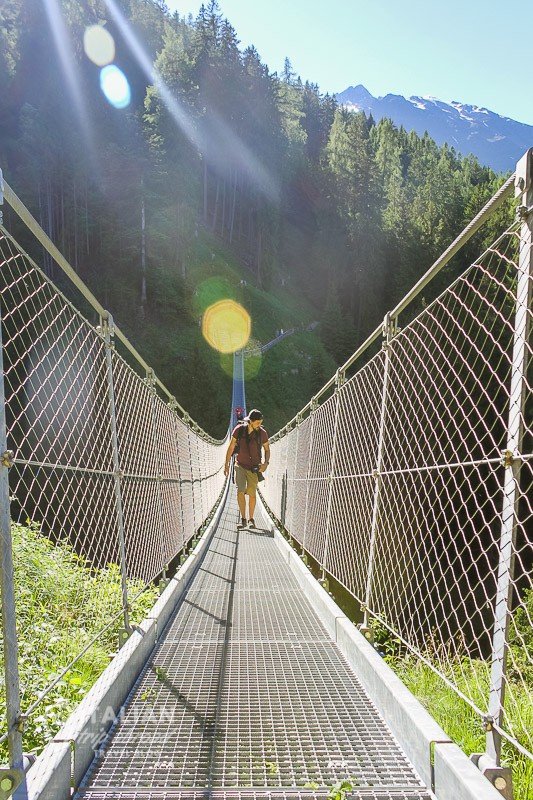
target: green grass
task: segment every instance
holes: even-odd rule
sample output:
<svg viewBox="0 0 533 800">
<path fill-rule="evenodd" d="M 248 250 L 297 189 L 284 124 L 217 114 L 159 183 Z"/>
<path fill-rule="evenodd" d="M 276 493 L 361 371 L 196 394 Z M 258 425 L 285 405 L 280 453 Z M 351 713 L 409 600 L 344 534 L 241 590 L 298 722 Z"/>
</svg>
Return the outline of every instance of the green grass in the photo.
<svg viewBox="0 0 533 800">
<path fill-rule="evenodd" d="M 450 688 L 441 679 L 433 670 L 413 655 L 388 659 L 389 663 L 411 692 L 415 695 L 453 741 L 468 755 L 485 751 L 485 733 L 479 715 Z M 465 657 L 451 662 L 446 676 L 482 710 L 486 706 L 489 689 L 490 667 L 486 662 Z M 511 685 L 506 698 L 507 721 L 522 745 L 533 750 L 533 695 L 526 685 L 517 682 Z M 502 762 L 512 770 L 515 800 L 533 800 L 533 762 L 504 741 Z"/>
<path fill-rule="evenodd" d="M 485 752 L 485 733 L 480 715 L 437 675 L 435 671 L 414 654 L 405 650 L 400 641 L 375 619 L 372 625 L 375 642 L 391 667 L 448 735 L 468 755 Z M 526 591 L 521 604 L 513 614 L 509 627 L 509 646 L 504 726 L 524 748 L 533 752 L 533 633 L 530 622 L 533 615 L 533 591 Z M 465 696 L 481 710 L 486 709 L 489 695 L 490 677 L 490 662 L 453 653 L 434 642 L 427 642 L 423 656 Z M 504 740 L 502 746 L 502 763 L 512 769 L 515 800 L 533 800 L 533 762 Z"/>
<path fill-rule="evenodd" d="M 121 583 L 119 566 L 112 564 L 103 569 L 94 569 L 65 542 L 53 543 L 40 533 L 38 525 L 12 524 L 20 680 L 23 712 L 38 696 L 84 648 L 121 608 Z M 120 616 L 65 675 L 29 717 L 24 734 L 24 751 L 38 753 L 57 732 L 72 711 L 106 668 L 117 649 L 118 634 L 122 621 Z M 140 622 L 157 598 L 157 590 L 150 586 L 132 605 L 131 622 Z M 144 587 L 139 581 L 128 581 L 129 596 L 133 597 Z M 0 711 L 5 719 L 5 689 L 0 688 Z M 0 757 L 5 761 L 8 753 L 4 745 Z"/>
</svg>

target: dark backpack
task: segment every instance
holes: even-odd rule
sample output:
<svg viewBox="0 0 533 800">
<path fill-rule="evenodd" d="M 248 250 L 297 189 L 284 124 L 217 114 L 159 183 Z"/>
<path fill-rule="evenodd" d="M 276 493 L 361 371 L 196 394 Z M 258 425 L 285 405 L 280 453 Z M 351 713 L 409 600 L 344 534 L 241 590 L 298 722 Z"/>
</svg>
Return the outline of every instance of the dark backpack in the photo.
<svg viewBox="0 0 533 800">
<path fill-rule="evenodd" d="M 247 423 L 244 423 L 238 426 L 237 434 L 236 438 L 237 442 L 234 449 L 233 454 L 235 457 L 238 455 L 240 447 L 240 442 L 243 436 L 243 435 L 247 434 Z M 259 450 L 259 454 L 261 454 L 262 442 L 261 432 L 261 428 L 255 430 L 255 433 Z"/>
</svg>

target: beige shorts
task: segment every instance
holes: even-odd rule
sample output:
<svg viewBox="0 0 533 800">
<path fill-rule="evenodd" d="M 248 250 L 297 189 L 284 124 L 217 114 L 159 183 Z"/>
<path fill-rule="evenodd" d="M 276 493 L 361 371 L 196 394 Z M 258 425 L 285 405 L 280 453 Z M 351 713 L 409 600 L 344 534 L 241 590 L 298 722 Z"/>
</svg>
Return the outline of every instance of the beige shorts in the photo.
<svg viewBox="0 0 533 800">
<path fill-rule="evenodd" d="M 247 493 L 250 497 L 255 497 L 258 481 L 258 474 L 248 470 L 236 463 L 235 466 L 235 481 L 239 492 Z"/>
</svg>

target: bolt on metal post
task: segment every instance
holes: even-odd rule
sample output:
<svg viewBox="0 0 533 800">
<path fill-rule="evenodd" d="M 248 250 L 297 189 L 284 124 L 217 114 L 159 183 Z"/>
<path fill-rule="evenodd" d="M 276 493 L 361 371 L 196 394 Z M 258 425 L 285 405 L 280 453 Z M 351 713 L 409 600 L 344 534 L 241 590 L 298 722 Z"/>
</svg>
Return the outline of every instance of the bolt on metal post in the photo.
<svg viewBox="0 0 533 800">
<path fill-rule="evenodd" d="M 367 639 L 372 638 L 369 622 L 368 610 L 370 606 L 374 572 L 376 543 L 381 495 L 381 474 L 383 462 L 383 453 L 386 424 L 387 406 L 390 366 L 390 344 L 396 332 L 395 322 L 391 317 L 389 312 L 384 317 L 383 330 L 384 368 L 380 414 L 380 421 L 377 456 L 374 474 L 375 479 L 368 564 L 364 609 L 364 617 L 360 629 Z"/>
<path fill-rule="evenodd" d="M 8 470 L 12 464 L 12 455 L 7 449 L 7 431 L 3 358 L 2 323 L 0 314 L 0 485 L 0 551 L 1 555 L 0 572 L 4 650 L 4 668 L 6 695 L 9 759 L 12 770 L 23 770 L 22 732 L 20 726 L 20 691 L 18 661 L 18 649 L 16 625 L 15 595 L 9 488 Z"/>
<path fill-rule="evenodd" d="M 120 635 L 120 642 L 123 643 L 131 633 L 128 598 L 124 522 L 122 496 L 122 474 L 120 468 L 116 415 L 112 353 L 113 347 L 114 325 L 112 315 L 108 313 L 102 319 L 102 328 L 105 344 L 109 406 L 112 444 L 113 467 L 115 487 L 115 495 L 117 519 L 121 576 L 122 597 L 124 628 Z"/>
<path fill-rule="evenodd" d="M 530 149 L 516 165 L 516 195 L 523 197 L 519 212 L 521 220 L 514 331 L 506 451 L 511 457 L 505 457 L 505 466 L 501 528 L 493 636 L 488 717 L 493 721 L 486 735 L 486 754 L 499 767 L 501 757 L 501 735 L 496 728 L 502 728 L 504 713 L 508 632 L 510 615 L 515 544 L 518 514 L 520 475 L 522 460 L 520 456 L 522 444 L 524 412 L 526 396 L 527 346 L 530 329 L 531 301 L 531 285 L 533 277 L 533 149 Z"/>
</svg>

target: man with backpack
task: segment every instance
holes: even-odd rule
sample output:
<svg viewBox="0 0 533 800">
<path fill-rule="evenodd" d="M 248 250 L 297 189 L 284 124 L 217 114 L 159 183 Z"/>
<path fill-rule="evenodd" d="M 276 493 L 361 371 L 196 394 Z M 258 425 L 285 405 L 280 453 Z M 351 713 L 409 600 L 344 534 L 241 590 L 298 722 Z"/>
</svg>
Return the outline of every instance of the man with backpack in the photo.
<svg viewBox="0 0 533 800">
<path fill-rule="evenodd" d="M 267 468 L 270 456 L 270 447 L 266 430 L 262 427 L 263 415 L 259 410 L 253 409 L 246 418 L 234 428 L 226 455 L 224 473 L 227 477 L 229 473 L 231 457 L 236 452 L 235 479 L 237 487 L 237 498 L 241 519 L 237 527 L 241 529 L 247 527 L 245 494 L 249 495 L 249 524 L 252 528 L 256 526 L 253 518 L 256 502 L 256 491 L 259 480 L 263 480 L 262 474 Z M 264 448 L 265 458 L 263 464 L 261 452 Z"/>
</svg>

